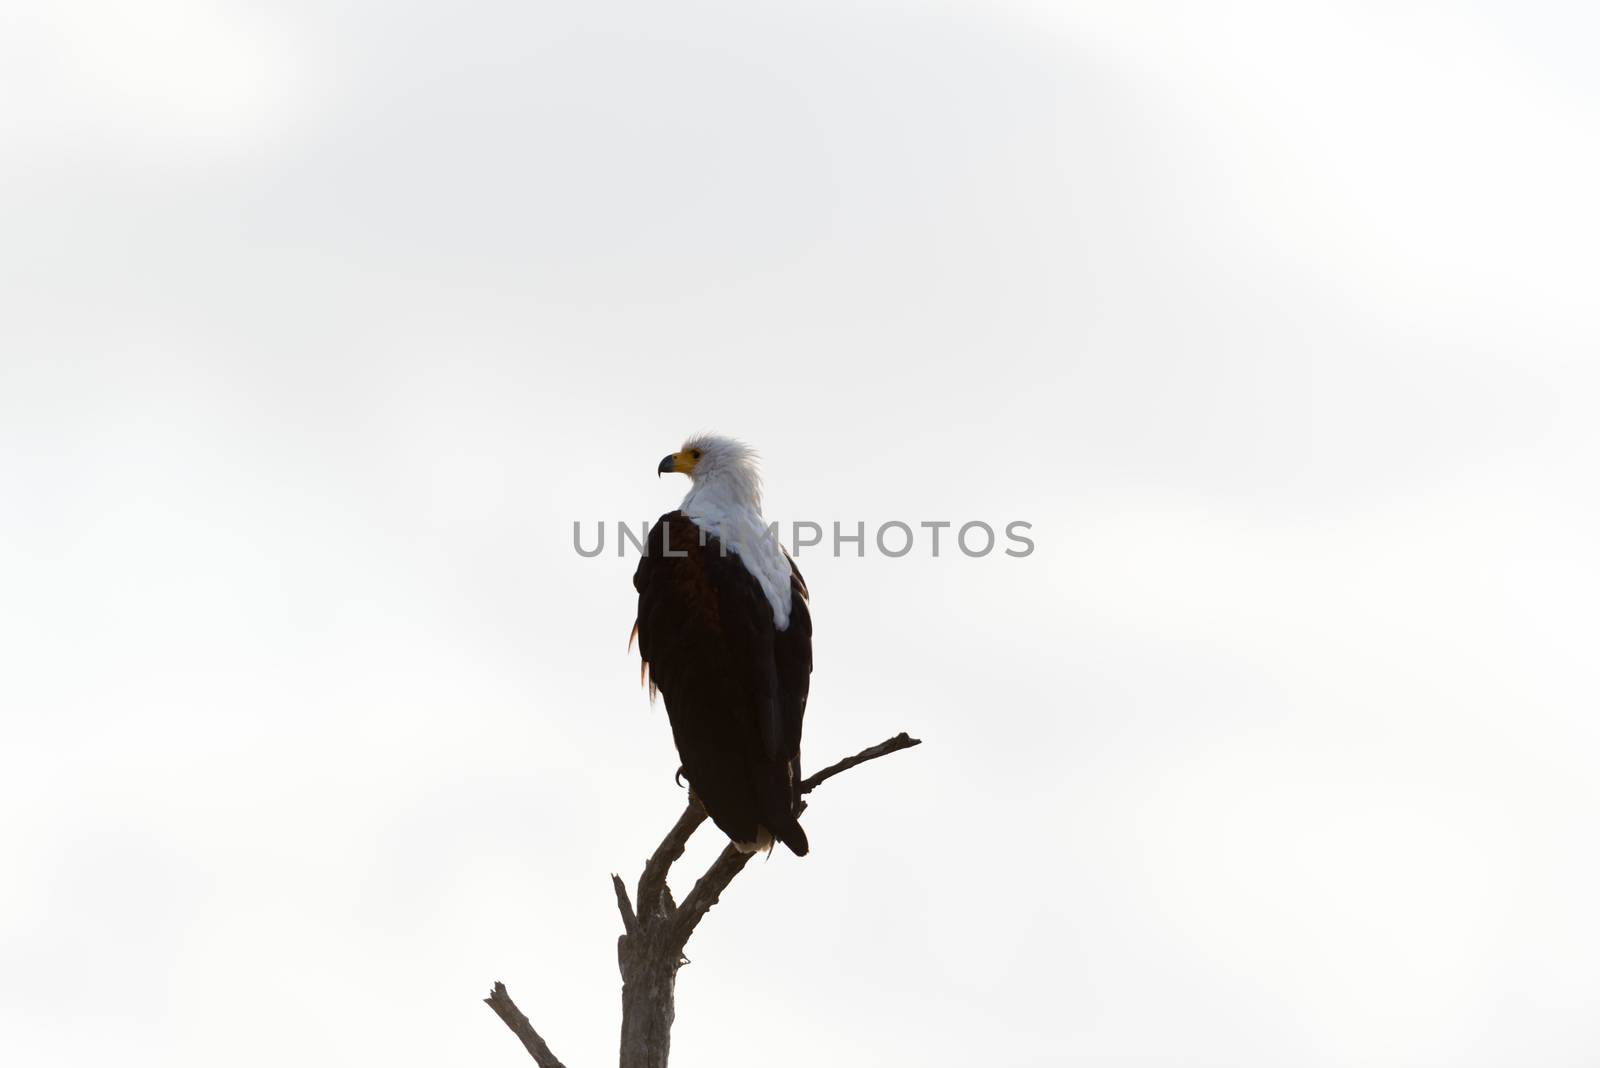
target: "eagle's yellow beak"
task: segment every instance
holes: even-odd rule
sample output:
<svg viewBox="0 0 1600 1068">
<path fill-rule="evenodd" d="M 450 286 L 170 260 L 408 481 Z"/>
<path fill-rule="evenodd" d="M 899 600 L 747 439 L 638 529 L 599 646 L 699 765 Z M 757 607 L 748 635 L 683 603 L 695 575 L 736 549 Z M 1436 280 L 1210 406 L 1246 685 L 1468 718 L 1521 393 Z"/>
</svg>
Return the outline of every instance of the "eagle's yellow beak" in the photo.
<svg viewBox="0 0 1600 1068">
<path fill-rule="evenodd" d="M 676 473 L 691 474 L 699 458 L 686 450 L 665 456 L 658 466 L 658 476 L 663 473 Z"/>
</svg>

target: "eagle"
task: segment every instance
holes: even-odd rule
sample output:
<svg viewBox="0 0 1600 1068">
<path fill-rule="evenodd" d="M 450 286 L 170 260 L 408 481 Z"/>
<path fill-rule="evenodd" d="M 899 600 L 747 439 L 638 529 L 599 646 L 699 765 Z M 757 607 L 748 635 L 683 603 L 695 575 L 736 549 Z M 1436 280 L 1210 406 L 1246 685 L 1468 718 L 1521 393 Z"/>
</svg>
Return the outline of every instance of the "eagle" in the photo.
<svg viewBox="0 0 1600 1068">
<path fill-rule="evenodd" d="M 812 667 L 812 630 L 807 587 L 798 569 L 762 516 L 757 454 L 742 442 L 704 434 L 692 438 L 658 464 L 657 472 L 687 474 L 692 486 L 677 510 L 662 515 L 650 532 L 632 581 L 639 597 L 634 633 L 638 640 L 642 680 L 663 697 L 680 761 L 680 774 L 713 822 L 744 852 L 770 851 L 776 839 L 800 857 L 808 852 L 807 836 L 799 824 L 801 735 Z"/>
</svg>

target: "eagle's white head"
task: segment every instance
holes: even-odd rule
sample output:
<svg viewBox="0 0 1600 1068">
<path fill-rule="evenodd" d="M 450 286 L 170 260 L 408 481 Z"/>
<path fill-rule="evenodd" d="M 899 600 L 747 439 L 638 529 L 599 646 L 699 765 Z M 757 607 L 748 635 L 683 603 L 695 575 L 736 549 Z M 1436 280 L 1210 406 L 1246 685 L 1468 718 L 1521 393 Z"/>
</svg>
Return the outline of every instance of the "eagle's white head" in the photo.
<svg viewBox="0 0 1600 1068">
<path fill-rule="evenodd" d="M 680 450 L 665 457 L 658 466 L 658 473 L 682 473 L 689 476 L 692 486 L 684 502 L 684 511 L 691 512 L 690 502 L 698 502 L 718 510 L 745 508 L 759 514 L 761 507 L 761 488 L 758 456 L 752 448 L 735 439 L 702 433 L 686 440 Z"/>
<path fill-rule="evenodd" d="M 696 435 L 685 442 L 680 450 L 662 459 L 657 473 L 684 473 L 693 482 L 679 509 L 708 535 L 718 538 L 725 550 L 735 553 L 758 582 L 773 608 L 775 626 L 781 631 L 788 626 L 792 604 L 791 563 L 778 540 L 775 526 L 770 528 L 761 514 L 761 488 L 757 455 L 750 447 L 734 439 L 712 435 Z"/>
</svg>

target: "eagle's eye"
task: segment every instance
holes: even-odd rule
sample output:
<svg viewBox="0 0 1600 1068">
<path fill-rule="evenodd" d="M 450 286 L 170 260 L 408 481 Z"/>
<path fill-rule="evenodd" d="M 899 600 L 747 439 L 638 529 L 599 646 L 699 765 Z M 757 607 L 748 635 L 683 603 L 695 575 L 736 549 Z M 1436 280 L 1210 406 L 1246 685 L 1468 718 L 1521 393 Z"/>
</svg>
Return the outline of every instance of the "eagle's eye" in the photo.
<svg viewBox="0 0 1600 1068">
<path fill-rule="evenodd" d="M 690 454 L 693 459 L 697 461 L 701 458 L 702 455 L 700 450 L 694 449 L 690 450 Z"/>
</svg>

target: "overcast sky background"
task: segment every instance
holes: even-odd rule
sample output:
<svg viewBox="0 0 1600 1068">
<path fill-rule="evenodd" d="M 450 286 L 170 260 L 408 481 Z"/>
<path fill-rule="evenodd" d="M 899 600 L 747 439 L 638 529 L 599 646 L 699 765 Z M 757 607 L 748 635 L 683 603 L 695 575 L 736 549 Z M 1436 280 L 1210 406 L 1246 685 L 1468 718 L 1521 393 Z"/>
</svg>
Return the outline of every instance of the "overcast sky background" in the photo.
<svg viewBox="0 0 1600 1068">
<path fill-rule="evenodd" d="M 831 783 L 805 817 L 814 852 L 752 865 L 695 936 L 679 984 L 676 1060 L 693 1065 L 1593 1065 L 1600 1056 L 1597 649 L 1600 438 L 1597 16 L 1581 5 L 687 4 L 145 3 L 10 5 L 0 25 L 0 1053 L 12 1065 L 528 1064 L 480 998 L 500 978 L 571 1066 L 613 1062 L 619 1006 L 610 871 L 631 879 L 682 803 L 666 719 L 637 688 L 630 559 L 577 557 L 571 523 L 655 517 L 686 489 L 653 469 L 692 430 L 739 434 L 763 451 L 774 519 L 1033 522 L 1031 557 L 804 557 L 818 636 L 805 752 L 812 767 L 906 729 L 927 744 Z M 704 831 L 677 885 L 719 845 Z"/>
</svg>

